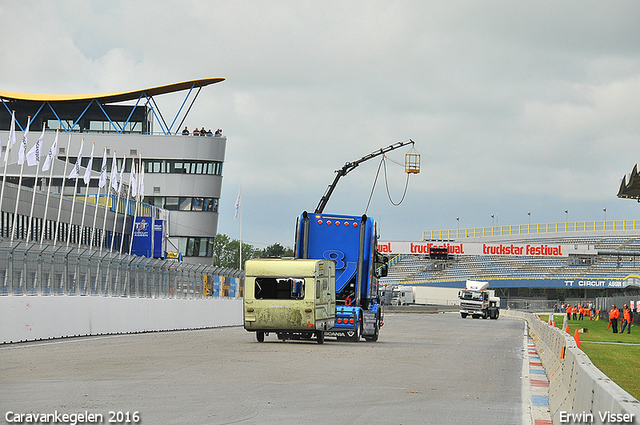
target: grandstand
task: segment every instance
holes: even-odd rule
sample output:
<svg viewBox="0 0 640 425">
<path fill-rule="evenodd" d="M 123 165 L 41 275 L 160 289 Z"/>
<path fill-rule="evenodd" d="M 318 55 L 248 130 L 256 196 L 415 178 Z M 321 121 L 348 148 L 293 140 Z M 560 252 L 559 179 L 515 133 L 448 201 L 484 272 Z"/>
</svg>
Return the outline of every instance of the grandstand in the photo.
<svg viewBox="0 0 640 425">
<path fill-rule="evenodd" d="M 430 258 L 429 254 L 392 254 L 388 276 L 381 279 L 380 284 L 393 284 L 460 288 L 464 286 L 466 280 L 476 280 L 489 281 L 492 288 L 531 288 L 618 289 L 640 287 L 640 225 L 634 221 L 609 221 L 603 222 L 546 223 L 542 224 L 425 232 L 422 243 L 427 242 L 457 244 L 461 243 L 500 244 L 538 244 L 584 247 L 581 251 L 565 256 L 552 256 L 450 254 L 446 260 Z"/>
</svg>

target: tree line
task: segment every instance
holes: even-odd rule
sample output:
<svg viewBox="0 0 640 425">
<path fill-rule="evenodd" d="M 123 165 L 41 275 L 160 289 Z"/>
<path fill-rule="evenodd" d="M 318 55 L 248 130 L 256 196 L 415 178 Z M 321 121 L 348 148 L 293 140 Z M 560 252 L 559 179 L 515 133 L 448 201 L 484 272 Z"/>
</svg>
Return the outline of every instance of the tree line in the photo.
<svg viewBox="0 0 640 425">
<path fill-rule="evenodd" d="M 238 269 L 239 264 L 240 250 L 239 252 L 240 241 L 236 239 L 232 239 L 228 236 L 224 234 L 217 234 L 214 241 L 213 253 L 214 257 L 214 266 Z M 285 247 L 278 243 L 270 245 L 263 249 L 256 248 L 250 244 L 242 243 L 242 269 L 244 269 L 244 262 L 249 259 L 258 258 L 281 257 L 293 257 L 294 253 L 293 248 Z"/>
</svg>

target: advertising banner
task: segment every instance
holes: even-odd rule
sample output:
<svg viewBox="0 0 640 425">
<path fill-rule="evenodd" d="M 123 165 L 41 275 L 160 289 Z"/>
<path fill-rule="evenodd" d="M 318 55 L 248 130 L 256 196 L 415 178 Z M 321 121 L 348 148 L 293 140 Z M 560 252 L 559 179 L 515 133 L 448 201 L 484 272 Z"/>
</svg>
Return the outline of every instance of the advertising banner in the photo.
<svg viewBox="0 0 640 425">
<path fill-rule="evenodd" d="M 164 242 L 163 231 L 164 227 L 163 225 L 163 221 L 156 219 L 153 226 L 153 258 L 163 258 L 165 250 L 164 247 Z"/>
<path fill-rule="evenodd" d="M 488 255 L 511 256 L 556 257 L 567 257 L 571 254 L 598 254 L 591 245 L 577 245 L 518 243 L 491 243 L 469 242 L 448 242 L 420 241 L 416 242 L 404 241 L 382 241 L 378 243 L 378 251 L 382 253 L 395 254 L 429 254 L 432 248 L 446 248 L 449 254 L 458 255 Z"/>
<path fill-rule="evenodd" d="M 151 257 L 152 253 L 151 219 L 148 217 L 136 217 L 133 227 L 132 238 L 132 246 L 131 251 L 132 255 Z"/>
<path fill-rule="evenodd" d="M 504 288 L 561 288 L 584 289 L 609 289 L 613 288 L 620 289 L 626 288 L 630 286 L 636 287 L 634 276 L 629 276 L 623 279 L 610 279 L 606 278 L 589 280 L 590 279 L 577 279 L 573 280 L 563 279 L 532 278 L 528 279 L 499 279 L 483 278 L 484 281 L 488 281 L 491 289 Z M 465 288 L 466 281 L 456 281 L 411 282 L 411 286 L 423 286 L 453 288 Z"/>
</svg>

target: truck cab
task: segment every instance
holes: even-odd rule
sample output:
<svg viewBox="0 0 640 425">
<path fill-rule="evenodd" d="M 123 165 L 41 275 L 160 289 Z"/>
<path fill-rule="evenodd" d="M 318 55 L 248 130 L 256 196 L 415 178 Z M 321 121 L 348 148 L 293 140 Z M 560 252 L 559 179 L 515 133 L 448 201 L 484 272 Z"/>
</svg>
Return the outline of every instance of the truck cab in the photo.
<svg viewBox="0 0 640 425">
<path fill-rule="evenodd" d="M 359 216 L 303 212 L 298 220 L 296 234 L 296 258 L 304 258 L 332 260 L 336 266 L 336 318 L 334 326 L 327 335 L 358 342 L 362 336 L 368 341 L 377 341 L 380 329 L 383 325 L 383 313 L 378 294 L 378 278 L 386 274 L 388 259 L 377 252 L 377 235 L 375 221 L 365 215 Z"/>
<path fill-rule="evenodd" d="M 469 315 L 476 319 L 481 317 L 484 319 L 490 318 L 496 320 L 499 316 L 499 312 L 500 298 L 495 296 L 488 290 L 489 282 L 472 281 L 468 280 L 465 285 L 465 289 L 460 291 L 458 294 L 460 301 L 460 313 L 462 318 L 465 318 Z"/>
</svg>

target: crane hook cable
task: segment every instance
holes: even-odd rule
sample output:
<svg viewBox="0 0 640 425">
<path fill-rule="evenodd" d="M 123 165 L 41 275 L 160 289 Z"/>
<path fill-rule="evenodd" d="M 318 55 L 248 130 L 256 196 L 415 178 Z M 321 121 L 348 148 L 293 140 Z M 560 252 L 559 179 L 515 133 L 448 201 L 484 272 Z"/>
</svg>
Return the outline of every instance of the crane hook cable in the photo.
<svg viewBox="0 0 640 425">
<path fill-rule="evenodd" d="M 401 200 L 397 203 L 394 202 L 391 196 L 389 188 L 388 180 L 388 176 L 385 159 L 387 155 L 383 155 L 383 156 L 378 167 L 369 198 L 365 211 L 365 215 L 367 212 L 374 192 L 382 165 L 384 164 L 385 178 L 386 189 L 388 197 L 392 205 L 399 206 L 405 199 L 408 188 L 409 176 L 411 175 L 407 172 L 407 177 L 403 194 Z"/>
</svg>

